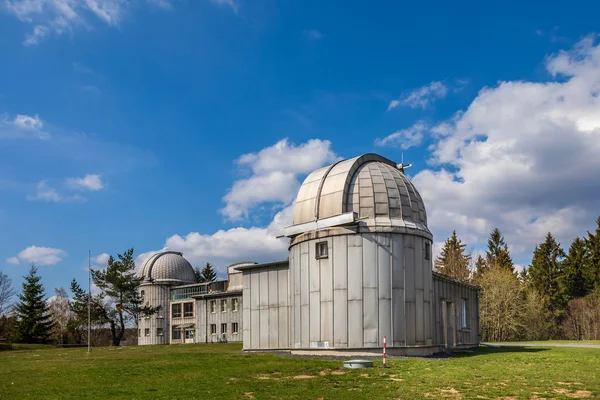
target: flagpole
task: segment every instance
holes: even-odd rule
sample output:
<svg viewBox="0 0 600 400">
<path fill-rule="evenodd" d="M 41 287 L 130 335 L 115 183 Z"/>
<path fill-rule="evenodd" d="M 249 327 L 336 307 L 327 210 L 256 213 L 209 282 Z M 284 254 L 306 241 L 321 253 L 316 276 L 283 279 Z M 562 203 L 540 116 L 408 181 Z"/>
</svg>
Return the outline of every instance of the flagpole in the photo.
<svg viewBox="0 0 600 400">
<path fill-rule="evenodd" d="M 88 336 L 88 353 L 91 352 L 91 250 L 88 250 Z"/>
</svg>

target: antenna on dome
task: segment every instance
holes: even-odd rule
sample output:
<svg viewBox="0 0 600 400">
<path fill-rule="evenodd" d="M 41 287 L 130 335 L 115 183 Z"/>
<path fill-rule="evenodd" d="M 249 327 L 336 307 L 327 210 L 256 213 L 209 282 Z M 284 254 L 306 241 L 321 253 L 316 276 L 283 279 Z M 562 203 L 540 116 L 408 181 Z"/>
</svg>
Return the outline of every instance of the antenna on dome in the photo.
<svg viewBox="0 0 600 400">
<path fill-rule="evenodd" d="M 404 170 L 413 166 L 413 164 L 412 163 L 408 164 L 404 164 L 404 160 L 403 153 L 402 151 L 401 159 L 401 163 L 396 165 L 396 166 L 400 171 L 404 173 Z"/>
</svg>

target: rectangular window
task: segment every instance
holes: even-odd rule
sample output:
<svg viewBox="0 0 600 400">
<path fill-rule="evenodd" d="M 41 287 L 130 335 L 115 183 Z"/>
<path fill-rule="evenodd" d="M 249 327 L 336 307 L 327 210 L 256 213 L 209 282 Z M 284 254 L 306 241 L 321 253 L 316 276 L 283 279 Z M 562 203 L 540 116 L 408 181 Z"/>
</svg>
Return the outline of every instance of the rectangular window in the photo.
<svg viewBox="0 0 600 400">
<path fill-rule="evenodd" d="M 149 337 L 150 335 L 150 330 L 149 328 L 145 328 L 145 329 L 144 333 L 146 337 Z"/>
<path fill-rule="evenodd" d="M 181 304 L 172 304 L 172 318 L 180 318 L 182 315 L 182 309 Z"/>
<path fill-rule="evenodd" d="M 222 313 L 227 311 L 227 300 L 221 300 L 221 311 Z"/>
<path fill-rule="evenodd" d="M 461 328 L 464 329 L 468 329 L 469 327 L 469 314 L 468 299 L 462 299 L 461 302 Z"/>
<path fill-rule="evenodd" d="M 216 335 L 217 333 L 217 329 L 216 324 L 211 324 L 210 327 L 210 331 L 211 335 Z"/>
<path fill-rule="evenodd" d="M 216 301 L 214 300 L 213 299 L 210 303 L 210 312 L 212 313 L 216 313 Z"/>
<path fill-rule="evenodd" d="M 237 312 L 239 309 L 239 299 L 235 298 L 233 299 L 232 300 L 232 310 L 233 312 Z"/>
<path fill-rule="evenodd" d="M 319 259 L 324 258 L 328 258 L 328 243 L 326 242 L 320 242 L 316 243 L 316 258 Z"/>
<path fill-rule="evenodd" d="M 425 259 L 427 260 L 431 260 L 431 243 L 427 242 L 425 242 Z"/>
<path fill-rule="evenodd" d="M 141 337 L 141 329 L 138 329 L 138 336 Z"/>
<path fill-rule="evenodd" d="M 232 323 L 232 334 L 238 334 L 239 332 L 238 323 Z"/>
<path fill-rule="evenodd" d="M 193 302 L 186 302 L 188 303 L 184 303 L 184 317 L 193 317 L 194 312 L 193 311 Z"/>
<path fill-rule="evenodd" d="M 163 336 L 163 328 L 157 328 L 156 333 L 157 336 Z"/>
<path fill-rule="evenodd" d="M 193 339 L 194 337 L 195 330 L 193 329 L 186 329 L 185 332 L 185 339 L 188 340 Z"/>
<path fill-rule="evenodd" d="M 177 327 L 174 327 L 172 330 L 172 339 L 175 340 L 181 340 L 181 328 Z"/>
<path fill-rule="evenodd" d="M 226 334 L 227 332 L 227 325 L 226 323 L 222 323 L 221 326 L 221 334 Z"/>
</svg>

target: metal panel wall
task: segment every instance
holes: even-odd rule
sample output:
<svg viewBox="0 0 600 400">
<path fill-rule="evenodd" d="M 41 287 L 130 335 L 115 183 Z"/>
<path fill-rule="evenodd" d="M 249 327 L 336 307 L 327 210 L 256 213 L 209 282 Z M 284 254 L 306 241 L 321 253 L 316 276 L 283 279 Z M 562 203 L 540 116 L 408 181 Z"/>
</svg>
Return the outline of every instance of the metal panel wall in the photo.
<svg viewBox="0 0 600 400">
<path fill-rule="evenodd" d="M 166 285 L 150 284 L 141 285 L 138 289 L 140 295 L 147 304 L 160 307 L 157 313 L 148 317 L 140 317 L 138 321 L 138 345 L 145 345 L 168 344 L 170 341 L 170 311 L 169 307 L 170 295 L 170 286 Z M 162 328 L 163 335 L 158 336 L 158 328 Z M 148 329 L 148 336 L 146 336 L 146 329 Z"/>
<path fill-rule="evenodd" d="M 332 238 L 333 246 L 332 253 L 333 273 L 333 347 L 340 348 L 348 347 L 348 259 L 348 245 L 347 236 L 336 236 Z"/>
</svg>

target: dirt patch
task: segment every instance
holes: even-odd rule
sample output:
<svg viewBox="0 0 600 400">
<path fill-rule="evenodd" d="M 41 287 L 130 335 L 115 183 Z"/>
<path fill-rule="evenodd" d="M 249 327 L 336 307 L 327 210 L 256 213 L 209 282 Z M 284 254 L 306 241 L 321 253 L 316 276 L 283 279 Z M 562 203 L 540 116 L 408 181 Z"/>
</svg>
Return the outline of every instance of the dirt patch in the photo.
<svg viewBox="0 0 600 400">
<path fill-rule="evenodd" d="M 448 398 L 462 399 L 462 396 L 459 391 L 454 388 L 450 387 L 442 389 L 441 390 L 441 397 Z"/>
<path fill-rule="evenodd" d="M 592 391 L 582 390 L 571 391 L 567 389 L 554 389 L 553 391 L 556 393 L 565 395 L 566 396 L 572 398 L 588 398 L 592 396 Z"/>
<path fill-rule="evenodd" d="M 347 390 L 352 391 L 362 391 L 362 389 L 360 388 L 350 388 Z"/>
<path fill-rule="evenodd" d="M 290 377 L 292 379 L 311 379 L 316 378 L 316 376 L 306 375 L 299 375 Z"/>
<path fill-rule="evenodd" d="M 231 381 L 235 381 L 239 379 L 238 378 L 232 377 L 230 379 Z"/>
<path fill-rule="evenodd" d="M 577 385 L 582 385 L 582 383 L 576 382 L 557 382 L 557 384 L 566 386 Z"/>
<path fill-rule="evenodd" d="M 390 377 L 389 379 L 396 382 L 403 382 L 404 380 L 405 379 L 397 378 Z"/>
<path fill-rule="evenodd" d="M 319 372 L 320 377 L 321 376 L 332 375 L 344 375 L 345 373 L 345 372 L 341 370 L 337 370 L 325 369 Z"/>
<path fill-rule="evenodd" d="M 365 373 L 366 374 L 360 374 L 361 377 L 365 378 L 369 378 L 369 375 Z"/>
<path fill-rule="evenodd" d="M 330 373 L 333 375 L 343 375 L 347 372 L 340 370 L 334 370 Z"/>
<path fill-rule="evenodd" d="M 245 391 L 244 396 L 250 399 L 255 399 L 255 396 L 253 396 L 253 392 L 246 392 Z"/>
</svg>

